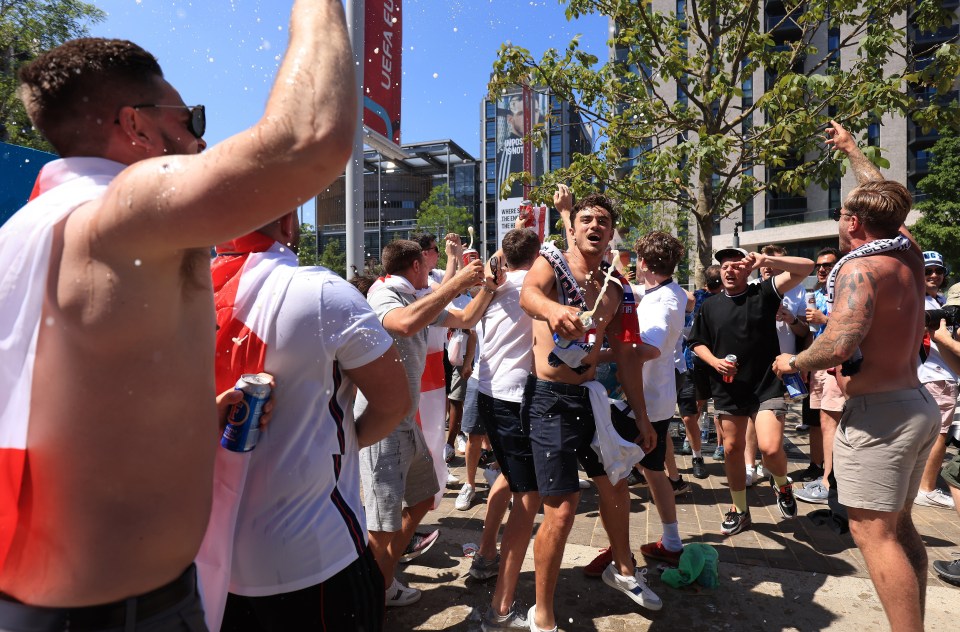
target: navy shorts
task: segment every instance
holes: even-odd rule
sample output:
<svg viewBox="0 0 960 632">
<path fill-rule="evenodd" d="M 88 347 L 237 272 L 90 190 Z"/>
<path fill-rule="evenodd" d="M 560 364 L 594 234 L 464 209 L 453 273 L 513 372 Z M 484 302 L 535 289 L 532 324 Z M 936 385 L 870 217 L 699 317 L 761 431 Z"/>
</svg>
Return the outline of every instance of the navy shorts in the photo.
<svg viewBox="0 0 960 632">
<path fill-rule="evenodd" d="M 526 382 L 521 410 L 521 423 L 529 432 L 538 487 L 541 496 L 562 495 L 580 492 L 578 462 L 589 478 L 606 474 L 596 453 L 590 445 L 596 429 L 588 388 L 581 386 L 540 380 L 531 374 Z"/>
<path fill-rule="evenodd" d="M 693 416 L 699 414 L 697 394 L 694 379 L 693 370 L 689 370 L 684 373 L 676 373 L 676 380 L 677 402 L 680 415 L 684 417 Z"/>
<path fill-rule="evenodd" d="M 640 462 L 641 466 L 649 470 L 658 471 L 664 471 L 664 464 L 669 426 L 673 418 L 667 420 L 651 422 L 657 436 L 657 443 L 653 451 L 646 454 Z M 620 436 L 629 442 L 635 442 L 639 435 L 635 420 L 615 406 L 611 406 L 612 423 Z"/>
<path fill-rule="evenodd" d="M 506 477 L 511 491 L 517 493 L 537 491 L 538 488 L 529 433 L 524 428 L 521 422 L 521 404 L 497 399 L 482 393 L 477 394 L 480 422 L 488 431 L 488 438 L 502 473 Z"/>
</svg>

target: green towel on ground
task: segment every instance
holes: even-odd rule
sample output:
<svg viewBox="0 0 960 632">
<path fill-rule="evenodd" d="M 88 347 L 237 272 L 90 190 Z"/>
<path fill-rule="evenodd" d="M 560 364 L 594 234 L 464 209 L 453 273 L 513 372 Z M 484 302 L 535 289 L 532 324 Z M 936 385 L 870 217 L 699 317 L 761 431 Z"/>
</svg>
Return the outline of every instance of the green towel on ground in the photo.
<svg viewBox="0 0 960 632">
<path fill-rule="evenodd" d="M 683 552 L 679 560 L 678 568 L 665 570 L 660 577 L 667 584 L 675 588 L 679 588 L 695 582 L 708 589 L 716 588 L 719 584 L 718 565 L 719 555 L 715 548 L 709 544 L 699 543 L 692 543 L 684 546 Z"/>
</svg>

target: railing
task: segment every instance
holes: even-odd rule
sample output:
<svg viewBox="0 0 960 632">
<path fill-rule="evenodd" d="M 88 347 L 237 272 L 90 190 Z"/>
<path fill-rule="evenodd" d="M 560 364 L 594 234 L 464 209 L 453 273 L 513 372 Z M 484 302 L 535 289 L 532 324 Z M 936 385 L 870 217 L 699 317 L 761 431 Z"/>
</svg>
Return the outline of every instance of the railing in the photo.
<svg viewBox="0 0 960 632">
<path fill-rule="evenodd" d="M 767 228 L 776 228 L 828 220 L 832 218 L 831 213 L 832 209 L 820 209 L 815 210 L 764 217 L 766 218 L 754 224 L 754 230 L 759 230 Z"/>
</svg>

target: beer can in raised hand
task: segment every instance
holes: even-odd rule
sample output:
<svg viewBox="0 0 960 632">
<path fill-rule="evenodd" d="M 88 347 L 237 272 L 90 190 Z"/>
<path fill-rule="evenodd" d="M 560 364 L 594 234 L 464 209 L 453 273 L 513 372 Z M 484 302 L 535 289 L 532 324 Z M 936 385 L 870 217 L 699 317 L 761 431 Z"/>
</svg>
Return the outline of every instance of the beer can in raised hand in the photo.
<svg viewBox="0 0 960 632">
<path fill-rule="evenodd" d="M 271 376 L 266 373 L 241 375 L 234 390 L 241 390 L 244 395 L 242 400 L 230 408 L 227 417 L 227 423 L 221 439 L 221 446 L 235 452 L 245 452 L 253 450 L 257 444 L 260 432 L 260 421 L 265 403 L 269 400 L 271 392 Z"/>
</svg>

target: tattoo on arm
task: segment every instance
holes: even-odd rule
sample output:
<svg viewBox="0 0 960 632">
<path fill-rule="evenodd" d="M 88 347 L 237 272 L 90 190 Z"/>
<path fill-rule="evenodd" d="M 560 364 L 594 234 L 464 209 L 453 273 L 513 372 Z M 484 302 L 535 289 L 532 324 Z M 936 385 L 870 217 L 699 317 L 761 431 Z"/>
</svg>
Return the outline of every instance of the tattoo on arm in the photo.
<svg viewBox="0 0 960 632">
<path fill-rule="evenodd" d="M 869 181 L 879 181 L 884 179 L 880 171 L 864 154 L 858 147 L 847 156 L 848 157 L 851 167 L 859 185 Z"/>
<path fill-rule="evenodd" d="M 877 288 L 877 276 L 873 263 L 866 260 L 848 262 L 849 270 L 843 269 L 838 276 L 833 311 L 823 334 L 816 339 L 811 347 L 797 355 L 796 367 L 804 371 L 825 369 L 837 366 L 852 356 L 869 330 L 874 316 Z"/>
</svg>

